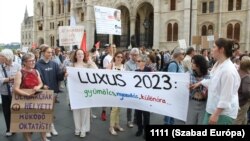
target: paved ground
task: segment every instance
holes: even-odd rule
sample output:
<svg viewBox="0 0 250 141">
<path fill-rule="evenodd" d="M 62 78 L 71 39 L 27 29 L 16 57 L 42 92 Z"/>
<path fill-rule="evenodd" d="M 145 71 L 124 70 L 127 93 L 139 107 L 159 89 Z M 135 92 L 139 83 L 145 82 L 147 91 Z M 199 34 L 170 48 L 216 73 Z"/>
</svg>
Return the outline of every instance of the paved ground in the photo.
<svg viewBox="0 0 250 141">
<path fill-rule="evenodd" d="M 118 134 L 118 136 L 113 136 L 108 132 L 109 126 L 109 119 L 106 121 L 102 121 L 100 120 L 101 108 L 93 108 L 93 113 L 97 115 L 97 119 L 92 119 L 91 126 L 91 131 L 87 135 L 85 138 L 80 138 L 79 136 L 75 136 L 74 133 L 74 127 L 72 111 L 70 110 L 69 109 L 68 103 L 66 102 L 66 98 L 65 93 L 62 93 L 59 97 L 60 103 L 56 104 L 55 114 L 56 116 L 55 122 L 55 126 L 59 134 L 58 136 L 54 136 L 49 140 L 54 141 L 78 141 L 82 140 L 87 141 L 141 141 L 145 140 L 141 137 L 136 137 L 135 134 L 137 130 L 137 127 L 132 128 L 128 128 L 126 125 L 126 109 L 121 108 L 121 126 L 124 127 L 125 131 Z M 6 131 L 2 110 L 0 107 L 0 141 L 24 141 L 23 137 L 21 133 L 16 134 L 11 137 L 5 137 L 5 129 Z M 163 115 L 151 114 L 151 124 L 162 124 L 163 122 Z M 34 133 L 32 137 L 34 141 L 40 141 L 40 136 L 38 133 Z M 108 107 L 107 114 L 108 112 L 109 114 L 110 110 Z"/>
</svg>

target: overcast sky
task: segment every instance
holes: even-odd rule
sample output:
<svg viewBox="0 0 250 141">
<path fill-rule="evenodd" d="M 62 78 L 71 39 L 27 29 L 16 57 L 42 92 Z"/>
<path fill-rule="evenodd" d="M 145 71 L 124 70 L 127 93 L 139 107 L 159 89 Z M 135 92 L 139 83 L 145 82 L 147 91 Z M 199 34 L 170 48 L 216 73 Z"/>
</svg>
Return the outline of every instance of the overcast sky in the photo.
<svg viewBox="0 0 250 141">
<path fill-rule="evenodd" d="M 0 43 L 4 43 L 19 42 L 20 44 L 21 40 L 21 37 L 20 39 L 21 33 L 21 24 L 23 20 L 26 6 L 27 4 L 28 14 L 29 16 L 33 16 L 33 0 L 0 0 L 0 35 Z"/>
</svg>

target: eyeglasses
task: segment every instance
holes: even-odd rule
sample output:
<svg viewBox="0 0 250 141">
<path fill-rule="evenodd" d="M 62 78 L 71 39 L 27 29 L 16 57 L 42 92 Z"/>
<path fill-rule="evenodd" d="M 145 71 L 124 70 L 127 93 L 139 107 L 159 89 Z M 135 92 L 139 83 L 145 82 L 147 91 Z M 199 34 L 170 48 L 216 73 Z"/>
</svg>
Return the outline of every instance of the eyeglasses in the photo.
<svg viewBox="0 0 250 141">
<path fill-rule="evenodd" d="M 118 58 L 124 58 L 121 56 L 115 56 Z"/>
<path fill-rule="evenodd" d="M 135 61 L 139 63 L 144 61 L 140 60 L 137 60 L 138 61 Z"/>
<path fill-rule="evenodd" d="M 30 62 L 34 63 L 36 61 L 34 60 L 28 60 L 25 62 Z"/>
<path fill-rule="evenodd" d="M 140 54 L 132 54 L 130 55 L 135 57 L 139 55 Z"/>
</svg>

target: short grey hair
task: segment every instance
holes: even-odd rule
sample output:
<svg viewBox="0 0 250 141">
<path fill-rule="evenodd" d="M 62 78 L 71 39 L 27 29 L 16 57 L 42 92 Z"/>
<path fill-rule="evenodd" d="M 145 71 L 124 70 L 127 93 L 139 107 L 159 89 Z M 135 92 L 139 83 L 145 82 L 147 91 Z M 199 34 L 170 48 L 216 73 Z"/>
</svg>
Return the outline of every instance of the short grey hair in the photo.
<svg viewBox="0 0 250 141">
<path fill-rule="evenodd" d="M 4 49 L 1 51 L 1 55 L 2 55 L 9 61 L 13 61 L 14 57 L 13 51 L 10 49 Z"/>
<path fill-rule="evenodd" d="M 35 58 L 35 55 L 33 53 L 29 52 L 25 54 L 22 56 L 22 63 L 23 63 L 29 59 L 31 58 Z"/>
<path fill-rule="evenodd" d="M 140 53 L 138 48 L 132 48 L 130 52 L 130 54 L 139 54 Z"/>
</svg>

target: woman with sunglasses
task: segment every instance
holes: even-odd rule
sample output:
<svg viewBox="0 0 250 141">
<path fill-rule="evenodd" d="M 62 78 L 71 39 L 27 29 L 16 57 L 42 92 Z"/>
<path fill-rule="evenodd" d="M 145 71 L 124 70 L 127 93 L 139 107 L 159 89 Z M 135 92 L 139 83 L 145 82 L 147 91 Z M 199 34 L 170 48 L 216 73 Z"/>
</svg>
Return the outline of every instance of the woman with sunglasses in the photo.
<svg viewBox="0 0 250 141">
<path fill-rule="evenodd" d="M 112 107 L 110 115 L 110 128 L 109 130 L 112 135 L 117 135 L 117 132 L 115 131 L 124 131 L 124 129 L 120 127 L 120 123 L 119 125 L 120 119 L 120 108 L 118 107 Z M 106 68 L 108 69 L 120 71 L 123 71 L 124 69 L 124 57 L 122 52 L 116 52 L 113 58 L 111 64 Z"/>
<path fill-rule="evenodd" d="M 138 127 L 138 131 L 136 132 L 136 136 L 141 136 L 143 133 L 143 131 L 144 129 L 144 133 L 147 133 L 145 132 L 146 128 L 145 130 L 146 125 L 149 125 L 150 121 L 150 112 L 146 111 L 138 110 L 136 108 L 135 112 L 136 118 L 136 123 Z M 139 68 L 134 71 L 145 72 L 151 72 L 152 70 L 152 69 L 146 66 L 146 62 L 148 61 L 148 57 L 144 55 L 140 55 L 137 59 L 136 64 L 137 62 L 137 68 Z M 144 135 L 145 138 L 145 134 Z"/>
</svg>

